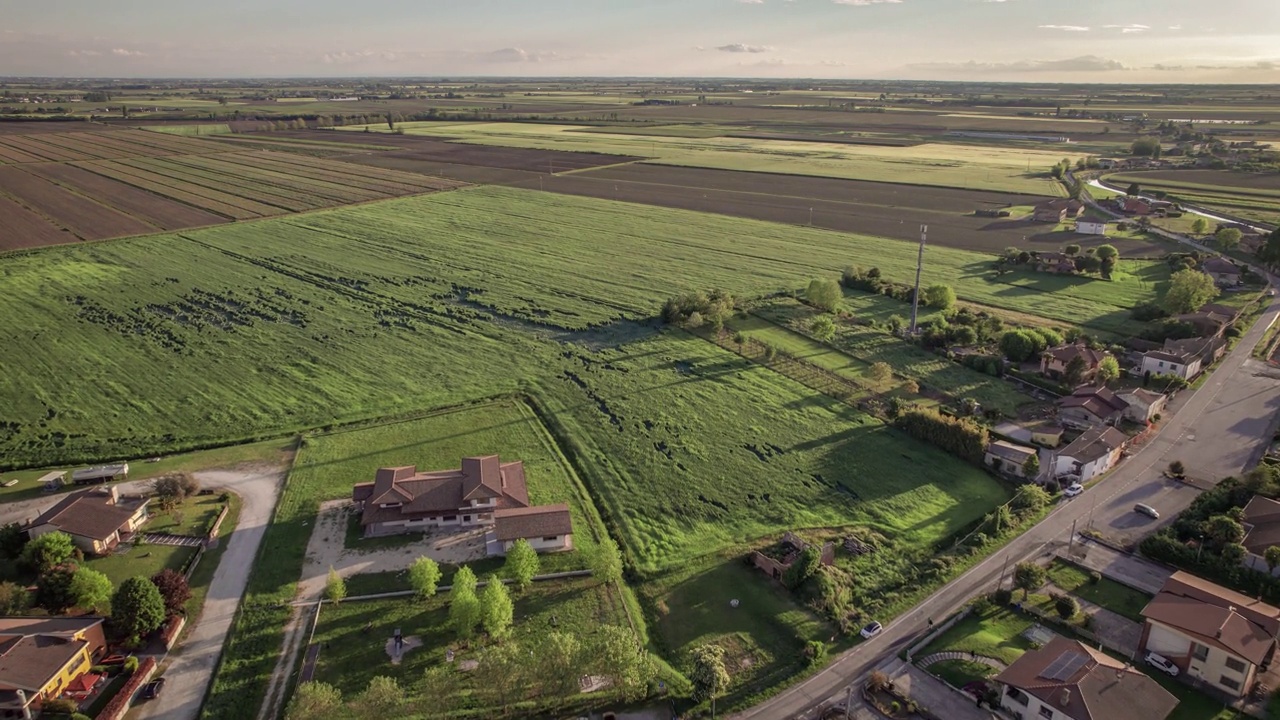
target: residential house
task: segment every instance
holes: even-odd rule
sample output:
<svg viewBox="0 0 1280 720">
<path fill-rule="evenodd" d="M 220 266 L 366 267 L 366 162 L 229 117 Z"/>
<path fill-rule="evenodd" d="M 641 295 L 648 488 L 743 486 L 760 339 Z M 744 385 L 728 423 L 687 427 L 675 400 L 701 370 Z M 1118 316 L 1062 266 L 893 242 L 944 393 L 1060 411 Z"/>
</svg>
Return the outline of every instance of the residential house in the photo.
<svg viewBox="0 0 1280 720">
<path fill-rule="evenodd" d="M 77 485 L 83 485 L 98 484 L 127 479 L 129 468 L 128 463 L 123 464 L 100 466 L 78 469 L 71 472 L 71 481 Z"/>
<path fill-rule="evenodd" d="M 1174 352 L 1163 350 L 1149 351 L 1142 354 L 1141 371 L 1144 375 L 1151 374 L 1172 374 L 1189 381 L 1198 376 L 1202 368 L 1202 359 L 1198 353 L 1190 352 Z"/>
<path fill-rule="evenodd" d="M 1168 397 L 1161 393 L 1155 392 L 1142 388 L 1118 391 L 1115 395 L 1127 404 L 1124 417 L 1135 422 L 1144 423 L 1151 422 L 1155 416 L 1163 412 L 1167 404 Z"/>
<path fill-rule="evenodd" d="M 1040 649 L 1027 652 L 993 678 L 1001 687 L 1001 707 L 1018 720 L 1165 720 L 1180 701 L 1147 674 L 1133 668 L 1127 661 L 1115 659 L 1076 640 L 1056 636 Z"/>
<path fill-rule="evenodd" d="M 1074 231 L 1078 234 L 1095 235 L 1106 235 L 1108 227 L 1108 222 L 1097 220 L 1078 220 Z"/>
<path fill-rule="evenodd" d="M 1075 258 L 1060 252 L 1042 252 L 1035 257 L 1037 270 L 1044 272 L 1051 272 L 1065 274 L 1075 273 L 1076 269 Z"/>
<path fill-rule="evenodd" d="M 1127 215 L 1147 216 L 1152 214 L 1154 209 L 1152 203 L 1144 198 L 1128 196 L 1115 197 L 1115 203 L 1119 211 Z"/>
<path fill-rule="evenodd" d="M 1061 398 L 1058 402 L 1058 418 L 1060 423 L 1071 428 L 1084 429 L 1102 425 L 1117 425 L 1123 418 L 1127 405 L 1110 390 L 1104 387 L 1084 385 L 1076 388 L 1071 395 Z"/>
<path fill-rule="evenodd" d="M 488 528 L 487 548 L 491 554 L 500 554 L 516 540 L 522 538 L 544 551 L 572 549 L 572 532 L 567 505 L 530 506 L 523 463 L 519 461 L 502 463 L 498 455 L 463 458 L 459 469 L 418 472 L 415 466 L 379 468 L 374 481 L 356 484 L 351 497 L 361 512 L 361 522 L 365 537 L 371 537 L 425 531 L 435 528 Z"/>
<path fill-rule="evenodd" d="M 1275 652 L 1277 634 L 1280 630 L 1280 609 L 1179 570 L 1167 580 L 1161 590 L 1146 606 L 1141 613 L 1145 621 L 1140 646 L 1143 651 L 1158 653 L 1178 666 L 1183 676 L 1200 681 L 1234 697 L 1246 696 L 1257 675 L 1259 666 L 1269 664 Z"/>
<path fill-rule="evenodd" d="M 1221 257 L 1213 257 L 1203 261 L 1199 269 L 1212 277 L 1216 285 L 1222 288 L 1235 287 L 1241 284 L 1242 273 L 1235 264 Z"/>
<path fill-rule="evenodd" d="M 1247 554 L 1244 565 L 1260 572 L 1274 573 L 1265 560 L 1265 553 L 1269 547 L 1280 544 L 1280 502 L 1256 494 L 1245 507 L 1242 522 L 1246 532 L 1243 542 Z"/>
<path fill-rule="evenodd" d="M 1 617 L 0 622 L 0 717 L 28 720 L 37 716 L 44 702 L 58 697 L 89 671 L 95 660 L 100 659 L 106 647 L 102 617 L 59 618 L 47 617 Z"/>
<path fill-rule="evenodd" d="M 989 443 L 984 458 L 984 464 L 1000 472 L 1022 478 L 1027 478 L 1023 468 L 1028 459 L 1037 455 L 1038 451 L 1034 448 L 1024 446 L 1003 440 L 994 440 Z"/>
<path fill-rule="evenodd" d="M 1064 430 L 1061 426 L 1054 423 L 1045 421 L 1033 425 L 1029 428 L 1032 443 L 1045 447 L 1051 448 L 1056 447 L 1061 443 Z"/>
<path fill-rule="evenodd" d="M 26 534 L 33 539 L 49 532 L 60 531 L 70 535 L 74 544 L 85 552 L 98 555 L 107 554 L 123 540 L 127 540 L 147 521 L 149 499 L 121 499 L 118 486 L 113 485 L 107 488 L 89 489 L 70 493 L 25 526 Z"/>
<path fill-rule="evenodd" d="M 1191 326 L 1199 337 L 1208 337 L 1221 335 L 1234 320 L 1236 316 L 1232 313 L 1224 312 L 1214 309 L 1202 309 L 1195 312 L 1176 315 L 1172 319 Z"/>
<path fill-rule="evenodd" d="M 1227 340 L 1221 336 L 1208 336 L 1175 340 L 1165 340 L 1163 347 L 1164 351 L 1180 354 L 1189 354 L 1198 356 L 1201 361 L 1202 369 L 1206 368 L 1219 359 L 1224 355 L 1228 345 Z"/>
<path fill-rule="evenodd" d="M 1060 223 L 1069 218 L 1074 219 L 1079 217 L 1084 209 L 1084 204 L 1078 200 L 1061 198 L 1056 198 L 1039 203 L 1034 207 L 1033 217 L 1034 221 L 1039 222 Z"/>
<path fill-rule="evenodd" d="M 1040 371 L 1042 375 L 1057 380 L 1063 379 L 1068 365 L 1074 358 L 1079 357 L 1084 361 L 1084 372 L 1079 381 L 1088 381 L 1092 379 L 1102 359 L 1108 356 L 1106 352 L 1094 350 L 1081 343 L 1060 345 L 1046 350 L 1041 355 Z"/>
<path fill-rule="evenodd" d="M 1055 453 L 1053 463 L 1053 477 L 1066 479 L 1076 482 L 1086 482 L 1112 469 L 1119 461 L 1129 439 L 1127 435 L 1116 428 L 1105 425 L 1100 425 L 1086 431 L 1060 451 Z"/>
<path fill-rule="evenodd" d="M 1109 158 L 1099 158 L 1097 161 L 1099 169 L 1114 169 L 1120 167 L 1122 167 L 1125 161 L 1121 159 Z"/>
</svg>

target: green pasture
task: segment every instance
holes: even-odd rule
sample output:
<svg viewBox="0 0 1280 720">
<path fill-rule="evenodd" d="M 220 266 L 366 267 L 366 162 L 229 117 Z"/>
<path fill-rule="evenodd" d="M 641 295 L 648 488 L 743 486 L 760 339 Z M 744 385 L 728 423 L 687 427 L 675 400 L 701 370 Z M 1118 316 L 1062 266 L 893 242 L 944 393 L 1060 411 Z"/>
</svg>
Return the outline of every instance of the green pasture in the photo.
<svg viewBox="0 0 1280 720">
<path fill-rule="evenodd" d="M 173 124 L 163 125 L 141 126 L 140 129 L 156 132 L 185 136 L 201 136 L 229 134 L 233 132 L 227 123 L 211 123 L 209 124 Z"/>
<path fill-rule="evenodd" d="M 477 123 L 441 128 L 405 123 L 396 126 L 407 134 L 447 136 L 471 143 L 526 148 L 591 152 L 639 156 L 661 164 L 792 174 L 1061 196 L 1060 185 L 1047 176 L 1047 168 L 1061 159 L 1061 151 L 937 143 L 903 147 L 891 147 L 765 139 L 612 134 L 596 129 L 586 134 L 583 126 L 504 123 Z M 375 132 L 389 131 L 385 124 L 367 126 Z M 341 130 L 360 131 L 366 126 L 346 126 Z"/>
</svg>

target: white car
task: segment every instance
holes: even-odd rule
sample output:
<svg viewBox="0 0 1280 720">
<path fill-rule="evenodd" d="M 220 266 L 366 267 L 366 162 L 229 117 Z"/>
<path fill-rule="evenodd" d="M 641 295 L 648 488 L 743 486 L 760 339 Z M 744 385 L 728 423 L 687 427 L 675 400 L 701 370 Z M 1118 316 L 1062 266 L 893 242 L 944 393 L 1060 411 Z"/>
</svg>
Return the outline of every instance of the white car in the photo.
<svg viewBox="0 0 1280 720">
<path fill-rule="evenodd" d="M 1164 657 L 1154 652 L 1151 652 L 1146 655 L 1145 659 L 1147 663 L 1173 677 L 1176 677 L 1179 673 L 1179 668 Z"/>
<path fill-rule="evenodd" d="M 861 636 L 865 639 L 869 639 L 874 637 L 880 633 L 883 629 L 883 627 L 879 621 L 873 621 L 864 627 L 860 632 Z"/>
<path fill-rule="evenodd" d="M 1065 497 L 1072 498 L 1081 494 L 1084 490 L 1083 485 L 1077 482 L 1070 485 L 1063 490 L 1063 494 Z"/>
</svg>

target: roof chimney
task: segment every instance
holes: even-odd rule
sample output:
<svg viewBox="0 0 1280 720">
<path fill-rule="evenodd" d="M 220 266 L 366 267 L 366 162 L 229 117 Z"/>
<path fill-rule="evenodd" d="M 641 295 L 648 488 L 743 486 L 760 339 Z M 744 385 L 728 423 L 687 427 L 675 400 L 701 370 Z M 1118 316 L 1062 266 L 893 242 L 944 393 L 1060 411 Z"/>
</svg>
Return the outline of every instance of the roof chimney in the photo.
<svg viewBox="0 0 1280 720">
<path fill-rule="evenodd" d="M 1060 696 L 1059 703 L 1063 708 L 1069 705 L 1071 697 L 1071 691 L 1067 688 L 1062 688 Z"/>
</svg>

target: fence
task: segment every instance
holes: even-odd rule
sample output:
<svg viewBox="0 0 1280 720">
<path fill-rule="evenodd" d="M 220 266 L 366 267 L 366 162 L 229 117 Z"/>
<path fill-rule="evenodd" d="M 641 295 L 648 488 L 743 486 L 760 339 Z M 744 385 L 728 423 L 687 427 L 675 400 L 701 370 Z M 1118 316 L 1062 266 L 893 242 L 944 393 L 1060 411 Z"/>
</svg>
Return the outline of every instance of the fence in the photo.
<svg viewBox="0 0 1280 720">
<path fill-rule="evenodd" d="M 130 708 L 134 696 L 143 685 L 150 680 L 157 667 L 155 659 L 151 657 L 145 657 L 141 662 L 137 670 L 128 680 L 113 699 L 97 716 L 97 720 L 121 720 Z"/>
<path fill-rule="evenodd" d="M 220 512 L 208 531 L 206 535 L 206 543 L 210 542 L 217 538 L 222 523 L 225 519 L 229 512 L 229 504 L 224 504 Z"/>
<path fill-rule="evenodd" d="M 971 606 L 965 606 L 962 610 L 941 624 L 937 626 L 922 639 L 906 651 L 906 658 L 907 662 L 912 662 L 913 655 L 925 648 L 939 636 L 951 628 L 971 612 Z"/>
<path fill-rule="evenodd" d="M 196 552 L 188 562 L 182 571 L 185 579 L 189 581 L 206 550 L 206 546 L 202 544 L 196 547 Z"/>
</svg>

